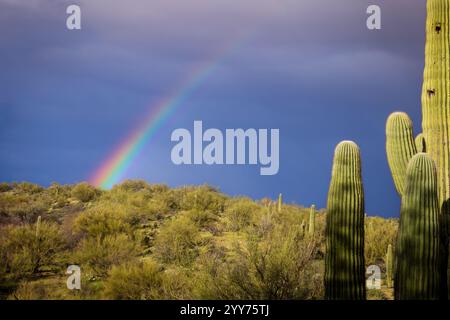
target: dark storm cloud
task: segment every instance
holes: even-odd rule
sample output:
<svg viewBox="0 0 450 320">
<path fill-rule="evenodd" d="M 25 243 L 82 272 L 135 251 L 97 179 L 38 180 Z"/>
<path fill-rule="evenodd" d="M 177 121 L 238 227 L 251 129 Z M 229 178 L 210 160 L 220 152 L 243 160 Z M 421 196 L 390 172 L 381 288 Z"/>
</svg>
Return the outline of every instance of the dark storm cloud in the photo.
<svg viewBox="0 0 450 320">
<path fill-rule="evenodd" d="M 397 204 L 384 154 L 384 122 L 388 114 L 398 108 L 410 112 L 417 125 L 420 120 L 419 96 L 423 60 L 425 1 L 297 0 L 137 0 L 121 1 L 99 0 L 60 1 L 40 0 L 0 0 L 0 146 L 2 150 L 0 178 L 10 180 L 30 180 L 46 184 L 53 180 L 73 182 L 85 179 L 158 98 L 165 95 L 198 64 L 222 46 L 243 34 L 249 34 L 248 38 L 226 57 L 215 73 L 190 98 L 147 147 L 131 169 L 130 176 L 176 184 L 209 182 L 229 192 L 261 197 L 283 192 L 286 199 L 305 204 L 312 201 L 324 206 L 334 145 L 341 139 L 355 139 L 361 145 L 364 155 L 369 212 L 392 214 Z M 169 133 L 176 127 L 192 125 L 193 119 L 205 119 L 206 125 L 218 127 L 280 127 L 282 140 L 281 169 L 278 176 L 262 180 L 251 168 L 174 168 L 167 156 L 170 152 Z M 65 27 L 65 7 L 74 2 L 82 7 L 82 31 L 68 31 Z M 365 25 L 368 4 L 379 4 L 382 10 L 382 31 L 368 31 Z M 388 199 L 380 206 L 376 200 L 380 192 Z"/>
</svg>

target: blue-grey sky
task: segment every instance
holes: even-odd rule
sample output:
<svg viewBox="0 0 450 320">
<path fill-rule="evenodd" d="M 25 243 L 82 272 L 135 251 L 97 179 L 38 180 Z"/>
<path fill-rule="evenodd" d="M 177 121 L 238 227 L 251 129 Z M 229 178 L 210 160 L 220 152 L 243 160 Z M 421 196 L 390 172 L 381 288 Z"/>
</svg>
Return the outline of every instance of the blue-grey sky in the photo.
<svg viewBox="0 0 450 320">
<path fill-rule="evenodd" d="M 210 57 L 212 52 L 244 33 L 250 35 L 224 58 L 218 67 L 162 126 L 136 159 L 124 178 L 141 178 L 153 183 L 166 183 L 171 186 L 208 183 L 231 195 L 247 195 L 254 198 L 275 197 L 282 192 L 286 202 L 325 207 L 335 144 L 342 140 L 354 140 L 361 147 L 367 213 L 398 217 L 399 201 L 390 175 L 385 153 L 385 121 L 390 112 L 401 110 L 408 112 L 414 122 L 416 133 L 420 132 L 421 121 L 420 100 L 424 53 L 425 0 L 301 0 L 132 0 L 122 1 L 100 0 L 0 0 L 0 181 L 29 181 L 47 185 L 52 182 L 71 183 L 87 180 L 105 159 L 161 97 L 165 96 L 199 63 Z M 276 176 L 259 176 L 259 166 L 176 166 L 170 161 L 171 133 L 176 128 L 192 128 L 194 120 L 202 120 L 204 128 L 280 128 L 280 170 Z M 66 6 L 77 3 L 82 9 L 82 30 L 72 31 L 66 29 Z M 382 8 L 382 30 L 372 32 L 366 28 L 366 9 L 372 3 Z"/>
</svg>

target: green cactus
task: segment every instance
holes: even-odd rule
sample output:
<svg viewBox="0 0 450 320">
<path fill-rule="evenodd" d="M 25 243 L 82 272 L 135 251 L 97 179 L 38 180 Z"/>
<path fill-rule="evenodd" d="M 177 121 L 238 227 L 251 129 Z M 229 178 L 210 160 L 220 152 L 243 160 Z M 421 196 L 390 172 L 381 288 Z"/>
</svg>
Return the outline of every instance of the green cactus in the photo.
<svg viewBox="0 0 450 320">
<path fill-rule="evenodd" d="M 282 195 L 280 192 L 278 199 L 278 208 L 277 206 L 278 213 L 281 213 L 282 207 Z"/>
<path fill-rule="evenodd" d="M 404 193 L 404 184 L 407 166 L 409 161 L 417 152 L 413 132 L 413 125 L 411 120 L 407 114 L 402 112 L 393 112 L 388 118 L 386 126 L 386 148 L 388 161 L 396 189 L 400 196 Z"/>
<path fill-rule="evenodd" d="M 300 227 L 302 236 L 303 235 L 305 235 L 306 228 L 306 224 L 305 220 L 304 221 L 303 219 Z"/>
<path fill-rule="evenodd" d="M 41 216 L 38 216 L 36 223 L 35 236 L 38 241 L 40 237 L 41 218 Z"/>
<path fill-rule="evenodd" d="M 388 247 L 386 255 L 385 263 L 386 269 L 386 284 L 388 288 L 392 288 L 393 286 L 393 265 L 394 267 L 393 258 L 393 249 L 391 244 L 389 244 Z"/>
<path fill-rule="evenodd" d="M 446 276 L 447 272 L 449 236 L 450 180 L 450 150 L 450 74 L 449 70 L 450 60 L 450 48 L 449 44 L 450 30 L 450 2 L 446 0 L 427 0 L 426 40 L 424 78 L 422 92 L 422 121 L 423 133 L 426 143 L 427 152 L 436 163 L 438 182 L 438 197 L 441 210 L 441 237 L 442 275 Z M 447 286 L 443 281 L 442 294 L 450 296 Z"/>
<path fill-rule="evenodd" d="M 395 293 L 395 298 L 399 300 L 438 299 L 440 292 L 440 273 L 439 266 L 440 244 L 439 210 L 436 166 L 431 157 L 424 153 L 419 153 L 412 158 L 407 168 L 404 194 L 402 198 L 400 222 L 396 250 Z"/>
<path fill-rule="evenodd" d="M 315 205 L 312 205 L 310 209 L 309 222 L 309 231 L 308 229 L 309 235 L 314 235 L 315 231 Z"/>
<path fill-rule="evenodd" d="M 426 152 L 426 148 L 425 139 L 423 133 L 421 133 L 417 135 L 415 139 L 415 143 L 417 151 L 417 152 L 421 152 L 425 153 Z"/>
<path fill-rule="evenodd" d="M 365 278 L 364 239 L 364 194 L 361 175 L 361 164 L 359 147 L 353 142 L 343 141 L 336 147 L 334 156 L 332 174 L 328 196 L 326 224 L 326 239 L 325 272 L 324 282 L 325 286 L 325 298 L 329 300 L 364 300 L 366 295 Z"/>
</svg>

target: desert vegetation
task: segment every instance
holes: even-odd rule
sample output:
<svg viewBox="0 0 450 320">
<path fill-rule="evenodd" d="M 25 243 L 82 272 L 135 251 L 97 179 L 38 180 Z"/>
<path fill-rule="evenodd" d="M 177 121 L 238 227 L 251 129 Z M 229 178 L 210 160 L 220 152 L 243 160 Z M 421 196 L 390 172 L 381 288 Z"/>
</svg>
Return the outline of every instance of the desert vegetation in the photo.
<svg viewBox="0 0 450 320">
<path fill-rule="evenodd" d="M 324 282 L 325 232 L 326 210 L 283 203 L 281 197 L 276 201 L 267 198 L 255 201 L 245 197 L 230 197 L 209 186 L 170 188 L 164 185 L 152 185 L 142 181 L 126 181 L 107 191 L 97 189 L 85 183 L 66 185 L 53 184 L 47 188 L 28 183 L 0 184 L 0 286 L 2 299 L 323 299 L 325 294 Z M 397 220 L 378 217 L 366 217 L 365 264 L 377 264 L 382 268 L 384 279 L 385 259 L 389 244 L 393 245 L 397 228 Z M 81 269 L 81 290 L 69 290 L 66 285 L 68 265 L 78 265 Z M 384 282 L 381 292 L 369 292 L 368 297 L 387 299 L 392 297 L 392 292 Z"/>
<path fill-rule="evenodd" d="M 450 3 L 446 0 L 427 0 L 427 10 L 425 66 L 422 100 L 423 130 L 414 138 L 413 124 L 407 114 L 395 111 L 388 117 L 386 127 L 386 152 L 394 183 L 401 200 L 400 220 L 388 219 L 366 215 L 360 150 L 356 143 L 345 140 L 336 146 L 326 209 L 284 203 L 281 194 L 276 201 L 269 199 L 254 200 L 244 197 L 230 197 L 207 185 L 173 188 L 163 185 L 152 185 L 142 181 L 126 181 L 106 191 L 97 189 L 86 183 L 66 185 L 53 184 L 47 188 L 29 183 L 0 183 L 0 294 L 3 299 L 315 299 L 348 300 L 378 299 L 425 300 L 447 299 L 448 293 L 450 151 L 448 66 L 449 62 L 448 46 Z M 67 290 L 65 269 L 70 265 L 79 265 L 82 271 L 82 289 Z M 367 291 L 366 268 L 374 265 L 381 269 L 381 289 Z"/>
</svg>

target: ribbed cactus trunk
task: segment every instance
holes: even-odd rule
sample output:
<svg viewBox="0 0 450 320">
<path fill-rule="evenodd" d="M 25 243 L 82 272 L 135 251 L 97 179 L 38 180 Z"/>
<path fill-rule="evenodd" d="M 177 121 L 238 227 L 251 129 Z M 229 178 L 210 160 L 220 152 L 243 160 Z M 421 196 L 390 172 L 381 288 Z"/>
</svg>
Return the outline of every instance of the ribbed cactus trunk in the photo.
<svg viewBox="0 0 450 320">
<path fill-rule="evenodd" d="M 303 236 L 304 236 L 306 232 L 306 224 L 305 220 L 302 220 L 301 227 L 300 225 L 301 233 Z"/>
<path fill-rule="evenodd" d="M 442 273 L 447 270 L 448 248 L 448 239 L 449 231 L 448 227 L 450 190 L 450 0 L 427 0 L 427 7 L 426 38 L 424 79 L 422 91 L 422 100 L 423 132 L 428 152 L 436 164 L 439 194 L 439 204 L 441 208 L 441 222 L 442 260 L 441 269 Z M 448 292 L 447 286 L 443 284 L 441 293 Z"/>
<path fill-rule="evenodd" d="M 365 280 L 364 241 L 364 195 L 361 174 L 360 148 L 354 143 L 349 141 L 344 141 L 337 146 L 335 152 L 327 205 L 326 234 L 325 275 L 324 279 L 325 289 L 325 299 L 334 300 L 364 300 L 366 295 Z"/>
<path fill-rule="evenodd" d="M 388 161 L 389 165 L 397 192 L 402 195 L 404 191 L 405 178 L 408 163 L 410 160 L 417 152 L 415 141 L 413 134 L 413 123 L 407 114 L 402 112 L 393 112 L 388 118 L 386 128 L 386 148 Z"/>
<path fill-rule="evenodd" d="M 385 265 L 386 267 L 386 285 L 388 288 L 392 288 L 393 286 L 393 268 L 394 264 L 393 259 L 393 249 L 391 244 L 389 244 L 388 247 L 386 255 Z"/>
<path fill-rule="evenodd" d="M 428 154 L 420 153 L 411 159 L 406 172 L 405 190 L 402 200 L 400 221 L 396 252 L 395 298 L 399 300 L 424 300 L 439 299 L 440 293 L 440 283 L 441 279 L 439 266 L 440 242 L 439 212 L 437 178 L 435 163 Z"/>
<path fill-rule="evenodd" d="M 278 213 L 281 213 L 282 207 L 282 195 L 280 192 L 278 199 L 278 208 L 277 206 Z"/>
<path fill-rule="evenodd" d="M 40 236 L 41 219 L 41 216 L 38 216 L 36 223 L 35 236 L 37 241 L 39 240 Z"/>
<path fill-rule="evenodd" d="M 41 216 L 38 216 L 35 226 L 35 238 L 34 245 L 33 249 L 31 253 L 32 254 L 33 266 L 33 273 L 37 272 L 40 266 L 40 262 L 41 244 Z"/>
<path fill-rule="evenodd" d="M 312 205 L 310 209 L 309 224 L 309 235 L 314 235 L 315 231 L 315 215 L 316 217 L 315 209 L 315 205 Z"/>
</svg>

